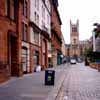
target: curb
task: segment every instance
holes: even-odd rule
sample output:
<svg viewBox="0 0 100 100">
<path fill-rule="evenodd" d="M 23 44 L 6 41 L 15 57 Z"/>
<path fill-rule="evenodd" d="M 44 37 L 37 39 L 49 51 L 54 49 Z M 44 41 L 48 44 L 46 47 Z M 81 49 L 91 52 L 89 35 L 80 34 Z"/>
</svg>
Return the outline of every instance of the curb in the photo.
<svg viewBox="0 0 100 100">
<path fill-rule="evenodd" d="M 48 95 L 48 96 L 46 100 L 56 100 L 60 90 L 62 86 L 66 75 L 66 71 L 65 71 L 58 82 L 56 83 L 54 87 Z"/>
</svg>

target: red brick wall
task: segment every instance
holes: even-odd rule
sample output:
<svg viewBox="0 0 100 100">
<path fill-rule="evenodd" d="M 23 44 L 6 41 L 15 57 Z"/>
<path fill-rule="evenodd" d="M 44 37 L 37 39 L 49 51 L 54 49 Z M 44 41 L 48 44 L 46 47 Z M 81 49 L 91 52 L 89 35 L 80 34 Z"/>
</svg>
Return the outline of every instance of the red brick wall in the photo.
<svg viewBox="0 0 100 100">
<path fill-rule="evenodd" d="M 42 35 L 41 38 L 41 61 L 42 69 L 46 69 L 48 66 L 48 42 L 47 38 Z M 43 48 L 45 48 L 45 62 L 44 60 L 45 64 L 43 64 L 43 63 Z"/>
<path fill-rule="evenodd" d="M 56 7 L 55 9 L 53 5 L 52 6 L 52 14 L 51 18 L 52 26 L 51 25 L 52 28 L 51 35 L 52 33 L 51 37 L 52 35 L 51 40 L 52 38 L 52 43 L 56 49 L 60 49 L 61 51 L 61 42 L 58 40 L 62 38 L 61 37 L 62 32 L 61 34 L 61 28 L 58 16 L 56 11 Z M 59 39 L 58 39 L 58 38 L 59 38 Z"/>
<path fill-rule="evenodd" d="M 17 69 L 15 69 L 17 73 L 16 72 L 16 76 L 19 76 L 21 68 L 20 70 L 21 63 L 19 62 L 21 62 L 20 58 L 21 50 L 21 40 L 20 36 L 21 28 L 20 24 L 21 18 L 21 2 L 17 2 L 17 8 L 18 6 L 16 17 L 17 17 L 17 21 L 16 23 L 10 19 L 5 15 L 5 0 L 0 0 L 0 64 L 1 62 L 0 69 L 0 82 L 7 80 L 11 74 L 11 66 L 9 66 L 9 56 L 10 58 L 9 51 L 9 36 L 14 36 L 15 34 L 17 38 L 16 39 L 16 43 L 14 47 L 16 47 L 15 51 L 15 53 L 16 51 L 14 60 L 15 62 L 14 61 L 13 66 Z M 11 34 L 9 33 L 11 30 Z"/>
</svg>

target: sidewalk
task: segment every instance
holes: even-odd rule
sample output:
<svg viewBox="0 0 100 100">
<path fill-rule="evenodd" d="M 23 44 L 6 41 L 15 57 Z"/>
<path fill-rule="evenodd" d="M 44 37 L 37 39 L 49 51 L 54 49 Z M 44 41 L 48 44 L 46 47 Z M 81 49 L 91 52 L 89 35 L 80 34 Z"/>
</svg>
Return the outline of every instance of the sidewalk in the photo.
<svg viewBox="0 0 100 100">
<path fill-rule="evenodd" d="M 12 79 L 5 83 L 0 85 L 0 100 L 56 100 L 57 95 L 62 84 L 65 76 L 66 75 L 67 67 L 68 69 L 67 63 L 66 65 L 62 65 L 55 68 L 56 69 L 52 68 L 53 69 L 55 70 L 55 85 L 53 86 L 46 86 L 44 85 L 45 71 L 37 72 L 36 72 L 32 74 L 24 75 L 23 77 L 15 78 Z"/>
</svg>

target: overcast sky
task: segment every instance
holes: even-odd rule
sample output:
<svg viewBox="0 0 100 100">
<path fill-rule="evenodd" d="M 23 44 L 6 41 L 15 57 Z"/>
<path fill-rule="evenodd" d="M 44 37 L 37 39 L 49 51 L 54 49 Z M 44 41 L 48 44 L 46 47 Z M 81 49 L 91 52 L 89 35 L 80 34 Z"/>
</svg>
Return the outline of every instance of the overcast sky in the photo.
<svg viewBox="0 0 100 100">
<path fill-rule="evenodd" d="M 62 22 L 63 26 L 62 24 L 62 32 L 66 43 L 69 43 L 70 41 L 70 18 L 74 24 L 78 18 L 79 20 L 79 30 L 80 38 L 79 36 L 80 40 L 82 40 L 89 39 L 92 34 L 93 24 L 93 23 L 97 22 L 100 23 L 100 0 L 58 0 L 59 2 L 59 7 L 58 7 Z"/>
</svg>

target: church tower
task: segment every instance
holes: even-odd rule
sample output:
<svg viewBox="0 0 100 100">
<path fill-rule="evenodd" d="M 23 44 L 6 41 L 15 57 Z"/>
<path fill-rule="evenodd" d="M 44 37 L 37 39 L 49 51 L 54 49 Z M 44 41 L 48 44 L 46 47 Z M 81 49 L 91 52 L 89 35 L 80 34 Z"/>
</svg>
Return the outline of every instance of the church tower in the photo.
<svg viewBox="0 0 100 100">
<path fill-rule="evenodd" d="M 71 19 L 70 21 L 70 41 L 72 45 L 80 44 L 79 43 L 79 21 L 78 19 L 76 24 L 72 24 Z"/>
<path fill-rule="evenodd" d="M 71 57 L 75 56 L 76 57 L 80 55 L 79 52 L 79 20 L 77 20 L 76 24 L 73 24 L 70 19 L 70 56 L 73 56 Z"/>
</svg>

